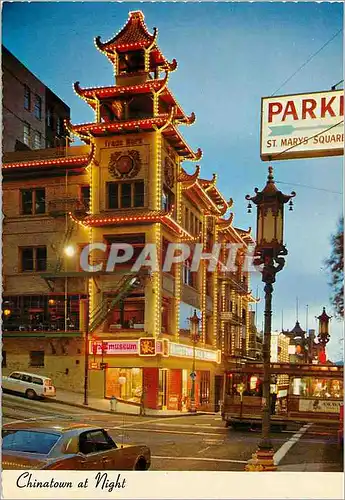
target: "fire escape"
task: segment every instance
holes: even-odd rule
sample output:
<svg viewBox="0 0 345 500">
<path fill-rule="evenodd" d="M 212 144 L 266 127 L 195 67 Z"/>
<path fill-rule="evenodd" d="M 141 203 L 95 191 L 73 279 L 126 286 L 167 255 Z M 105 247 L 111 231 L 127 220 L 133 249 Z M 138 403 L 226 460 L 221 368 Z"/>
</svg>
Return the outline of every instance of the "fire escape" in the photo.
<svg viewBox="0 0 345 500">
<path fill-rule="evenodd" d="M 137 273 L 130 273 L 122 276 L 118 283 L 114 292 L 115 297 L 101 302 L 100 306 L 90 313 L 91 321 L 89 328 L 89 333 L 93 333 L 108 317 L 111 312 L 114 308 L 120 301 L 124 299 L 135 289 L 136 289 L 144 285 L 143 278 L 147 275 L 141 271 Z"/>
</svg>

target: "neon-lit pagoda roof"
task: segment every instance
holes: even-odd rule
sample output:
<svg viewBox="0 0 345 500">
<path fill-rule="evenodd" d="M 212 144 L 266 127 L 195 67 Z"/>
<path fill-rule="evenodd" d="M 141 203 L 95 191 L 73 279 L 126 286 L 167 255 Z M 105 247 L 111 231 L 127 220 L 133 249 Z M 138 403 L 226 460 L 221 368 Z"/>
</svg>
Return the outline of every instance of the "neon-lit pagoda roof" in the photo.
<svg viewBox="0 0 345 500">
<path fill-rule="evenodd" d="M 193 113 L 189 116 L 187 116 L 171 92 L 166 86 L 168 79 L 168 71 L 164 79 L 150 80 L 140 84 L 134 85 L 121 85 L 102 87 L 91 87 L 81 88 L 79 82 L 75 82 L 74 87 L 75 92 L 88 103 L 91 107 L 96 108 L 97 104 L 97 100 L 107 98 L 117 98 L 128 95 L 145 94 L 150 94 L 153 92 L 159 92 L 159 99 L 170 107 L 175 106 L 174 118 L 180 122 L 189 125 L 193 124 L 195 120 L 195 114 Z"/>
<path fill-rule="evenodd" d="M 156 128 L 165 126 L 162 133 L 174 148 L 180 156 L 193 161 L 200 159 L 203 153 L 199 148 L 196 153 L 190 148 L 177 129 L 171 122 L 171 115 L 166 114 L 151 118 L 135 119 L 115 122 L 86 123 L 77 125 L 73 125 L 66 121 L 66 126 L 71 133 L 77 135 L 83 140 L 89 142 L 91 135 L 95 137 L 102 137 L 110 135 L 122 134 L 124 131 L 129 132 L 134 132 L 156 130 Z"/>
<path fill-rule="evenodd" d="M 177 64 L 175 58 L 170 64 L 165 58 L 157 46 L 156 42 L 158 31 L 155 27 L 152 34 L 148 30 L 144 20 L 145 19 L 144 14 L 140 11 L 134 11 L 129 13 L 129 17 L 126 24 L 123 27 L 115 36 L 106 42 L 102 42 L 99 36 L 95 38 L 95 44 L 98 49 L 107 56 L 110 61 L 114 62 L 117 53 L 118 53 L 150 48 L 150 63 L 154 66 L 162 66 L 167 68 L 171 71 L 175 71 Z"/>
</svg>

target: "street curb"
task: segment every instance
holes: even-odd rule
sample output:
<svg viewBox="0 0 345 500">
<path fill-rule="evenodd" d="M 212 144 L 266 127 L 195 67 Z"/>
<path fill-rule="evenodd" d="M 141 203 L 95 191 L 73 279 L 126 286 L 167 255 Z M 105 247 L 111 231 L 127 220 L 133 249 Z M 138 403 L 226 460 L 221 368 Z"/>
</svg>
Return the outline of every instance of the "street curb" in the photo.
<svg viewBox="0 0 345 500">
<path fill-rule="evenodd" d="M 109 410 L 103 410 L 90 406 L 77 403 L 65 402 L 67 401 L 56 399 L 51 399 L 50 401 L 68 406 L 91 410 L 92 411 L 114 415 L 140 416 L 140 415 L 131 413 L 117 412 L 119 411 L 113 412 Z M 165 418 L 178 417 L 176 418 L 188 416 L 211 415 L 215 415 L 218 413 L 212 412 L 197 412 L 195 413 L 183 413 L 175 415 L 158 415 L 154 414 L 144 415 L 142 416 L 153 418 Z"/>
</svg>

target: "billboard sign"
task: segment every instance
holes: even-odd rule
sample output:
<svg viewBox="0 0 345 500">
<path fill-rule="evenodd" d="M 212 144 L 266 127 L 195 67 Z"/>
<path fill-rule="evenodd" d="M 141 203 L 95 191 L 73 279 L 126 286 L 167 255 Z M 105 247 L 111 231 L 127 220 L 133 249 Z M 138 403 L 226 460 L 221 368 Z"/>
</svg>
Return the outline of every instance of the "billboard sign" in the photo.
<svg viewBox="0 0 345 500">
<path fill-rule="evenodd" d="M 344 90 L 334 90 L 307 94 L 302 94 L 268 97 L 262 98 L 261 107 L 261 147 L 260 156 L 263 161 L 270 161 L 296 158 L 308 158 L 343 155 L 344 151 Z"/>
</svg>

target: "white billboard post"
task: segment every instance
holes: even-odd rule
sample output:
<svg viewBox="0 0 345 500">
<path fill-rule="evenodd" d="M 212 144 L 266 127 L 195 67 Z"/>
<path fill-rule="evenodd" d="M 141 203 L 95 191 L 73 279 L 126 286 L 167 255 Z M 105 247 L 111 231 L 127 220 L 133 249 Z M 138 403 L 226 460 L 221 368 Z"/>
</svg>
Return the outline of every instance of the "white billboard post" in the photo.
<svg viewBox="0 0 345 500">
<path fill-rule="evenodd" d="M 267 97 L 262 98 L 261 109 L 261 149 L 260 156 L 263 161 L 269 161 L 289 159 L 322 157 L 344 155 L 344 90 L 333 90 L 306 94 L 302 94 Z"/>
</svg>

